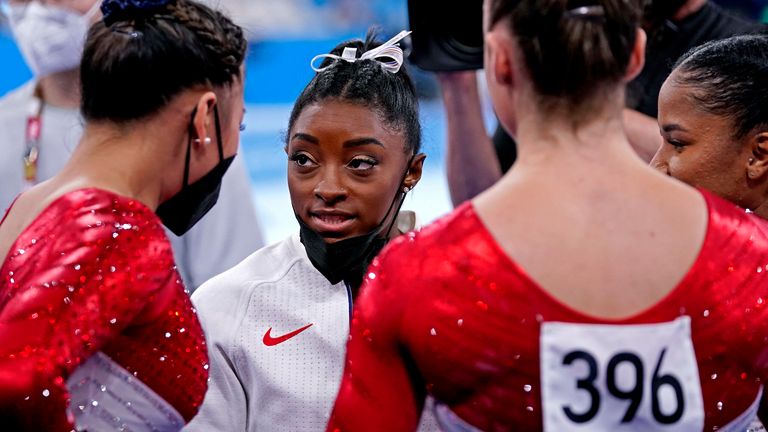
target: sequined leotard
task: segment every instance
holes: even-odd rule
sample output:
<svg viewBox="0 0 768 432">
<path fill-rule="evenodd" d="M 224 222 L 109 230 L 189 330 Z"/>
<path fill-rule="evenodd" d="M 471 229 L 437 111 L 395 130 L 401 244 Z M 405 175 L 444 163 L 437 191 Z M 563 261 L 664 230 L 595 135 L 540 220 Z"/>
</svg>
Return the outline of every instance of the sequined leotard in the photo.
<svg viewBox="0 0 768 432">
<path fill-rule="evenodd" d="M 373 264 L 355 308 L 345 374 L 329 431 L 407 430 L 417 419 L 420 398 L 427 392 L 442 404 L 436 411 L 446 431 L 535 431 L 539 430 L 600 431 L 700 430 L 745 431 L 754 422 L 768 362 L 768 237 L 764 222 L 705 192 L 709 210 L 709 226 L 701 253 L 681 283 L 656 305 L 628 319 L 609 321 L 588 316 L 560 303 L 532 281 L 499 247 L 469 204 L 417 234 L 396 240 Z"/>
<path fill-rule="evenodd" d="M 172 252 L 159 220 L 152 211 L 139 202 L 98 189 L 84 189 L 65 194 L 50 205 L 17 238 L 0 270 L 0 423 L 23 430 L 70 431 L 75 424 L 78 429 L 99 430 L 178 430 L 194 416 L 203 399 L 208 372 L 206 347 L 200 325 L 174 266 Z"/>
</svg>

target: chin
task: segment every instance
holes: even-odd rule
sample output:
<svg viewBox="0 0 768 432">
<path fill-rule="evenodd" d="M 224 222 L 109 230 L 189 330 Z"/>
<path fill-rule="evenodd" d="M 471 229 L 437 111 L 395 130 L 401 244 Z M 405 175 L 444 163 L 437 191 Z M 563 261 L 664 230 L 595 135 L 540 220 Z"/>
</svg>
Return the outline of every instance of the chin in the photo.
<svg viewBox="0 0 768 432">
<path fill-rule="evenodd" d="M 352 238 L 365 234 L 365 232 L 360 232 L 356 231 L 352 232 L 330 232 L 316 231 L 323 239 L 327 244 L 331 244 Z"/>
<path fill-rule="evenodd" d="M 323 238 L 324 242 L 328 244 L 333 244 L 343 240 L 350 237 L 329 237 L 324 235 Z"/>
<path fill-rule="evenodd" d="M 355 236 L 355 234 L 351 234 L 350 231 L 336 231 L 330 230 L 320 229 L 316 226 L 310 225 L 310 228 L 322 237 L 325 242 L 329 244 L 338 242 Z"/>
</svg>

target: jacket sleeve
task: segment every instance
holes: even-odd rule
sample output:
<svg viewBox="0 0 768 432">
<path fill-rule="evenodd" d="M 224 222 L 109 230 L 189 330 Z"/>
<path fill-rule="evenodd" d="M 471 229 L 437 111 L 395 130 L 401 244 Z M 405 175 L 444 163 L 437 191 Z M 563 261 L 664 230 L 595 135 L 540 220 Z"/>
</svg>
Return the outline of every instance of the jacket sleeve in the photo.
<svg viewBox="0 0 768 432">
<path fill-rule="evenodd" d="M 228 354 L 226 349 L 222 344 L 208 342 L 209 349 L 210 379 L 207 392 L 203 403 L 197 415 L 183 430 L 189 432 L 228 431 L 247 431 L 247 404 L 244 386 L 237 374 L 233 360 Z"/>
<path fill-rule="evenodd" d="M 236 432 L 249 430 L 248 426 L 249 416 L 246 378 L 239 372 L 233 340 L 240 322 L 240 308 L 248 302 L 226 290 L 226 285 L 232 283 L 225 273 L 204 284 L 192 297 L 197 312 L 205 333 L 209 352 L 210 375 L 207 393 L 198 414 L 183 430 L 189 432 L 230 431 Z"/>
</svg>

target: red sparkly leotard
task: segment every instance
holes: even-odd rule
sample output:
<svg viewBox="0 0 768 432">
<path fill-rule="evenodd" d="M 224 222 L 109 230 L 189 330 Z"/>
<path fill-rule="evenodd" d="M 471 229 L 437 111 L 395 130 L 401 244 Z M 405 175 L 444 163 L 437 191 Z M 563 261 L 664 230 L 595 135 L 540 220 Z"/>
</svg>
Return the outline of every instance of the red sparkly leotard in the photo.
<svg viewBox="0 0 768 432">
<path fill-rule="evenodd" d="M 328 431 L 407 430 L 416 424 L 423 395 L 429 392 L 440 404 L 436 413 L 446 431 L 536 431 L 540 430 L 601 431 L 699 430 L 744 431 L 755 421 L 768 360 L 768 231 L 763 221 L 710 194 L 704 193 L 710 211 L 706 237 L 698 258 L 680 284 L 654 306 L 627 319 L 610 321 L 585 315 L 556 300 L 535 283 L 499 247 L 469 204 L 420 232 L 397 239 L 374 262 L 355 307 L 345 373 Z"/>
<path fill-rule="evenodd" d="M 207 387 L 208 359 L 202 330 L 175 268 L 170 245 L 158 219 L 152 211 L 139 202 L 99 189 L 83 189 L 65 194 L 45 209 L 17 238 L 0 270 L 0 421 L 4 427 L 14 425 L 20 430 L 68 431 L 73 428 L 95 430 L 178 430 L 197 413 Z"/>
</svg>

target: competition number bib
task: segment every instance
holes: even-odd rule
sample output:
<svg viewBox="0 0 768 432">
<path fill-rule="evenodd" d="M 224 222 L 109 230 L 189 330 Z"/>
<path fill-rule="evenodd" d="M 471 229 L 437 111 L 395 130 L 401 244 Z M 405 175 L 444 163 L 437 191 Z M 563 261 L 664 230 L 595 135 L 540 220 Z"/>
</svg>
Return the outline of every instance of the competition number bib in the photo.
<svg viewBox="0 0 768 432">
<path fill-rule="evenodd" d="M 691 338 L 690 317 L 685 316 L 668 323 L 633 325 L 604 325 L 546 322 L 542 324 L 540 345 L 543 421 L 545 431 L 599 431 L 702 430 L 704 425 L 703 401 L 696 359 Z"/>
</svg>

